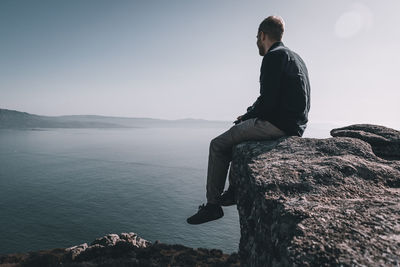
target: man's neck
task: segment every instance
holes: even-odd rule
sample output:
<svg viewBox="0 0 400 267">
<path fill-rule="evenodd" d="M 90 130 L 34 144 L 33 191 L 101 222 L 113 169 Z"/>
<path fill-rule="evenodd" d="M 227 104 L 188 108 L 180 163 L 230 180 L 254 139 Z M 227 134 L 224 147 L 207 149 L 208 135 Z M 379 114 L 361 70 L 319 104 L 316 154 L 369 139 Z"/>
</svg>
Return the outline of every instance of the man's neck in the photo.
<svg viewBox="0 0 400 267">
<path fill-rule="evenodd" d="M 266 50 L 265 54 L 269 52 L 269 51 L 273 45 L 279 42 L 282 42 L 280 41 L 267 41 L 266 43 L 266 47 L 265 52 Z"/>
</svg>

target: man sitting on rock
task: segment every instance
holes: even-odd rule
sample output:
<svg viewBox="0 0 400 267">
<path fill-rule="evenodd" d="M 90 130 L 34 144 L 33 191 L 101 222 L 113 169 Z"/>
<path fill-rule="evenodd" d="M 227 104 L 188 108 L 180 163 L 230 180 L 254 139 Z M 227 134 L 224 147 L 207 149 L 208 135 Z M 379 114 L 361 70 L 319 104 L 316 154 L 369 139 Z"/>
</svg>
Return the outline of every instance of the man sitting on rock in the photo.
<svg viewBox="0 0 400 267">
<path fill-rule="evenodd" d="M 251 107 L 249 107 L 244 115 L 238 117 L 234 125 L 227 131 L 212 140 L 210 144 L 206 190 L 207 204 L 200 206 L 197 213 L 187 219 L 188 224 L 200 224 L 221 218 L 223 214 L 222 206 L 228 206 L 236 203 L 234 189 L 231 185 L 222 195 L 230 162 L 232 158 L 232 150 L 235 145 L 245 141 L 278 139 L 283 136 L 302 136 L 308 120 L 308 114 L 310 107 L 310 85 L 306 65 L 299 55 L 288 48 L 281 42 L 284 30 L 284 20 L 278 16 L 270 16 L 262 21 L 258 29 L 257 42 L 259 53 L 263 57 L 260 76 L 260 95 Z"/>
</svg>

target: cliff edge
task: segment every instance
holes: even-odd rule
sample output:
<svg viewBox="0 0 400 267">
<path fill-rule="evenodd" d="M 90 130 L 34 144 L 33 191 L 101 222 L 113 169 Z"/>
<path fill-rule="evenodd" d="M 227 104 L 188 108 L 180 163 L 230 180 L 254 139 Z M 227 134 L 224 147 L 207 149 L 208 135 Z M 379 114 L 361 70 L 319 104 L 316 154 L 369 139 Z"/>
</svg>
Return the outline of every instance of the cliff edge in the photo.
<svg viewBox="0 0 400 267">
<path fill-rule="evenodd" d="M 333 138 L 319 139 L 292 137 L 271 141 L 241 143 L 235 149 L 231 167 L 230 182 L 236 186 L 237 206 L 240 218 L 241 236 L 239 251 L 242 266 L 400 266 L 400 132 L 381 126 L 363 124 L 331 130 Z"/>
</svg>

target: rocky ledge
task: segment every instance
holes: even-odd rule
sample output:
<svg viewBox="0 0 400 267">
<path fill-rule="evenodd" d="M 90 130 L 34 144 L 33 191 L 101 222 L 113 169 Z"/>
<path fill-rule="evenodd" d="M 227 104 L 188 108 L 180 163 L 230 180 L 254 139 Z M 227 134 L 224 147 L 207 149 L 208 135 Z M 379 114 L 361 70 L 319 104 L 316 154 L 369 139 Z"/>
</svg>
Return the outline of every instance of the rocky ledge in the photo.
<svg viewBox="0 0 400 267">
<path fill-rule="evenodd" d="M 400 132 L 386 127 L 363 124 L 331 130 L 333 138 L 321 139 L 290 137 L 272 141 L 242 143 L 235 148 L 230 175 L 230 182 L 235 185 L 241 229 L 241 237 L 239 251 L 242 266 L 400 266 Z"/>
</svg>

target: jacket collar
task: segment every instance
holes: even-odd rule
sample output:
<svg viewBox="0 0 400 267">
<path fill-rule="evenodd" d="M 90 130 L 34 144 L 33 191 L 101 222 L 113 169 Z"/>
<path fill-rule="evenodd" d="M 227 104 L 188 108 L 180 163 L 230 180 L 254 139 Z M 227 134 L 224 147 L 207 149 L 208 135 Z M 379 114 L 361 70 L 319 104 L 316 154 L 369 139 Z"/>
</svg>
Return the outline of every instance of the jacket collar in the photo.
<svg viewBox="0 0 400 267">
<path fill-rule="evenodd" d="M 284 46 L 283 42 L 279 41 L 278 41 L 274 43 L 269 49 L 267 53 L 273 49 L 280 46 Z"/>
</svg>

